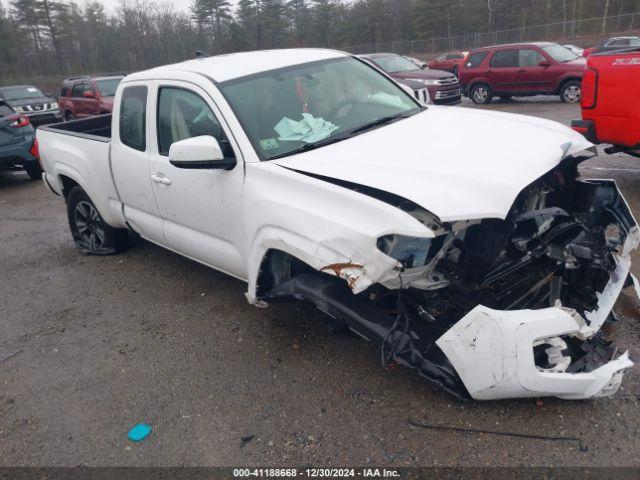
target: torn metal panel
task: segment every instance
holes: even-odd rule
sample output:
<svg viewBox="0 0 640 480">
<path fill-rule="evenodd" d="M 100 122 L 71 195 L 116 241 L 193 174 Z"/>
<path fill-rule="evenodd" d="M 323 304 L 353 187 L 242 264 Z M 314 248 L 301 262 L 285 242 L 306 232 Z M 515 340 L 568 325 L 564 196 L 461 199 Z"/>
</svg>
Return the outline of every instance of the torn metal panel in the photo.
<svg viewBox="0 0 640 480">
<path fill-rule="evenodd" d="M 479 400 L 526 397 L 553 396 L 568 399 L 583 399 L 614 394 L 619 385 L 622 373 L 633 365 L 626 353 L 590 372 L 578 373 L 568 373 L 540 368 L 534 358 L 534 345 L 541 340 L 576 335 L 584 325 L 576 316 L 556 307 L 539 310 L 499 311 L 478 305 L 437 340 L 437 344 L 451 362 L 472 397 Z"/>
</svg>

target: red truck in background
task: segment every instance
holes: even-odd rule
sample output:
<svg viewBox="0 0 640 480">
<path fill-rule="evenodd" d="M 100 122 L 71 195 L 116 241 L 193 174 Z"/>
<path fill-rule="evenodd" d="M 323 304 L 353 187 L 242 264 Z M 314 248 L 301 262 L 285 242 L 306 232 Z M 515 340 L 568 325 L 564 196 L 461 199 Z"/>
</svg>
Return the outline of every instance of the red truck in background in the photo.
<svg viewBox="0 0 640 480">
<path fill-rule="evenodd" d="M 608 143 L 614 145 L 604 150 L 608 153 L 623 152 L 640 157 L 640 47 L 612 52 L 593 54 L 588 57 L 587 68 L 582 81 L 582 120 L 572 121 L 572 128 L 594 143 Z"/>
</svg>

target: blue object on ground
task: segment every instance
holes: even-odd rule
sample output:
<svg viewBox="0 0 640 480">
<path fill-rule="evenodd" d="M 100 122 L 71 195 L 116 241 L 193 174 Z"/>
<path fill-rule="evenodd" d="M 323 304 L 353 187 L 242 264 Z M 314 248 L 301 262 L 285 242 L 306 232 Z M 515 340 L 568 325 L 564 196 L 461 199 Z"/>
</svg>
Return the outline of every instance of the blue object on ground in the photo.
<svg viewBox="0 0 640 480">
<path fill-rule="evenodd" d="M 142 440 L 148 436 L 152 430 L 152 426 L 142 423 L 135 426 L 129 431 L 127 436 L 131 441 L 138 442 Z"/>
</svg>

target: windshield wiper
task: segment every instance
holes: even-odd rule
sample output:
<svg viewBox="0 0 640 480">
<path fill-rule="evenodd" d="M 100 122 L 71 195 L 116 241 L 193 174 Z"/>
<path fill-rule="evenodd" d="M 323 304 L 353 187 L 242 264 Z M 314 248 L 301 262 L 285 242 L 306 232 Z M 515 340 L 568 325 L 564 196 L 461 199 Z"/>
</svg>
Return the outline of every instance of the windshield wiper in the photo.
<svg viewBox="0 0 640 480">
<path fill-rule="evenodd" d="M 408 117 L 413 115 L 414 113 L 403 112 L 398 114 L 387 116 L 355 128 L 347 132 L 350 134 L 354 134 L 361 133 L 368 130 L 391 123 L 397 120 Z"/>
<path fill-rule="evenodd" d="M 268 160 L 272 160 L 279 159 L 289 156 L 313 150 L 331 144 L 344 140 L 350 137 L 350 132 L 345 132 L 345 134 L 340 135 L 321 140 L 303 145 L 300 147 L 290 151 L 268 158 Z"/>
</svg>

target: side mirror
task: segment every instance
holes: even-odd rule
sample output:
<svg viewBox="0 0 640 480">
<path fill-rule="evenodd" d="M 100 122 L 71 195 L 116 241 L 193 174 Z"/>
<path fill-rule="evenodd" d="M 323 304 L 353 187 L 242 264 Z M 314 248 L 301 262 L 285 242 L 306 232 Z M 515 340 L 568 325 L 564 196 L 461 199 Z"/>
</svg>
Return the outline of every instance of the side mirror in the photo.
<svg viewBox="0 0 640 480">
<path fill-rule="evenodd" d="M 95 96 L 94 92 L 90 91 L 84 91 L 83 93 L 83 97 L 86 98 L 91 99 L 95 98 Z"/>
<path fill-rule="evenodd" d="M 539 62 L 539 66 L 544 67 L 545 67 L 545 68 L 550 66 L 550 62 L 546 60 Z"/>
<path fill-rule="evenodd" d="M 198 136 L 179 141 L 172 144 L 169 151 L 169 162 L 174 166 L 178 168 L 189 169 L 215 169 L 232 170 L 237 163 L 236 158 L 225 158 L 221 148 L 217 140 L 211 136 Z"/>
</svg>

